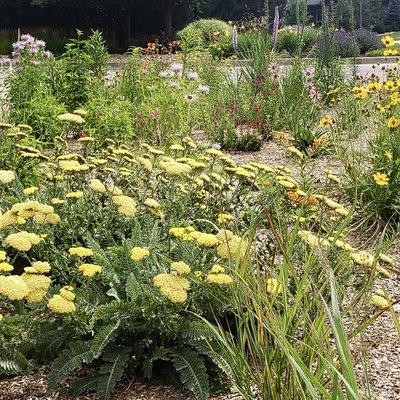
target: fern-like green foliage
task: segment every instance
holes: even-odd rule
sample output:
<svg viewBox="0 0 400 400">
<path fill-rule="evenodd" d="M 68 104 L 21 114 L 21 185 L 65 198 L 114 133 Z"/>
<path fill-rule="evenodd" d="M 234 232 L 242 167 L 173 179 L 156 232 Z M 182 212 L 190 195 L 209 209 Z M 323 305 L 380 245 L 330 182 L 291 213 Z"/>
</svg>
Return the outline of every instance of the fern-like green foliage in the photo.
<svg viewBox="0 0 400 400">
<path fill-rule="evenodd" d="M 108 400 L 115 386 L 122 377 L 124 373 L 126 365 L 128 361 L 129 357 L 129 349 L 120 349 L 106 356 L 105 359 L 109 362 L 103 365 L 100 369 L 100 376 L 98 382 L 97 391 L 100 397 L 100 400 Z"/>
<path fill-rule="evenodd" d="M 81 379 L 72 381 L 69 385 L 68 390 L 68 394 L 71 396 L 75 397 L 90 391 L 93 391 L 97 389 L 99 379 L 99 375 L 97 374 L 92 374 L 88 376 Z"/>
<path fill-rule="evenodd" d="M 0 359 L 0 376 L 5 375 L 16 374 L 21 372 L 21 367 L 19 363 L 14 360 L 4 359 Z"/>
<path fill-rule="evenodd" d="M 190 321 L 190 322 L 187 327 L 183 330 L 182 335 L 185 339 L 196 340 L 202 340 L 206 338 L 210 339 L 216 335 L 214 333 L 207 323 L 201 320 L 193 320 L 195 321 Z"/>
<path fill-rule="evenodd" d="M 60 381 L 66 377 L 70 373 L 75 370 L 79 368 L 85 363 L 89 363 L 94 359 L 93 354 L 88 343 L 78 341 L 76 342 L 72 342 L 69 348 L 63 351 L 59 357 L 54 361 L 49 377 L 48 384 L 51 389 Z"/>
<path fill-rule="evenodd" d="M 40 361 L 47 362 L 53 360 L 59 353 L 62 350 L 65 343 L 71 340 L 70 332 L 59 328 L 55 328 L 42 332 L 36 336 L 36 340 L 35 355 Z"/>
<path fill-rule="evenodd" d="M 99 320 L 113 321 L 117 321 L 122 319 L 131 318 L 134 313 L 136 308 L 136 304 L 132 302 L 126 302 L 114 300 L 109 303 L 97 307 L 93 314 L 92 319 L 92 324 Z"/>
<path fill-rule="evenodd" d="M 128 276 L 126 283 L 126 296 L 132 301 L 136 301 L 140 294 L 142 290 L 141 291 L 141 286 L 133 273 Z"/>
<path fill-rule="evenodd" d="M 91 351 L 95 358 L 99 357 L 106 346 L 115 339 L 116 335 L 120 322 L 116 321 L 118 322 L 106 325 L 99 329 L 96 335 L 91 343 Z"/>
<path fill-rule="evenodd" d="M 182 347 L 171 350 L 171 356 L 175 368 L 179 373 L 182 384 L 188 389 L 193 392 L 198 400 L 204 400 L 208 398 L 210 393 L 208 376 L 204 362 L 197 351 L 188 347 Z"/>
<path fill-rule="evenodd" d="M 153 363 L 158 360 L 163 360 L 167 359 L 168 350 L 163 346 L 159 346 L 161 347 L 156 348 L 152 354 L 145 358 L 143 362 L 142 369 L 144 376 L 148 379 L 152 378 L 153 370 Z"/>
</svg>

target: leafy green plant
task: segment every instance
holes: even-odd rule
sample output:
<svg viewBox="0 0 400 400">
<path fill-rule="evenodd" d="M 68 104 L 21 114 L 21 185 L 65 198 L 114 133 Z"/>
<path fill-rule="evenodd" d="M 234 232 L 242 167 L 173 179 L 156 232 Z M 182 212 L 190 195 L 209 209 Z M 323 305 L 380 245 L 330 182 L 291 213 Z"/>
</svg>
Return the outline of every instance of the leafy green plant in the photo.
<svg viewBox="0 0 400 400">
<path fill-rule="evenodd" d="M 183 37 L 192 36 L 197 36 L 197 40 L 195 43 L 196 46 L 200 44 L 206 48 L 211 43 L 222 39 L 226 36 L 230 36 L 232 30 L 231 26 L 224 21 L 219 20 L 215 19 L 200 19 L 191 23 L 177 34 L 179 38 Z"/>
<path fill-rule="evenodd" d="M 277 49 L 280 52 L 287 52 L 291 55 L 295 55 L 299 53 L 301 48 L 301 36 L 299 32 L 294 28 L 286 28 L 281 30 L 280 30 L 278 34 Z"/>
</svg>

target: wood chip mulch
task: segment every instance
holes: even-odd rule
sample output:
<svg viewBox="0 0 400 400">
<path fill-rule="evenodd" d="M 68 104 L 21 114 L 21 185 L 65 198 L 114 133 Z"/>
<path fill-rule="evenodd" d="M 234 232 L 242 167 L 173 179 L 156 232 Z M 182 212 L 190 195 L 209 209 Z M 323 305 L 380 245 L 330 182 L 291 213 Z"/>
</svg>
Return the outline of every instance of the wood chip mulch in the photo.
<svg viewBox="0 0 400 400">
<path fill-rule="evenodd" d="M 33 374 L 1 379 L 0 382 L 0 400 L 72 400 L 65 393 L 66 385 L 64 381 L 61 385 L 54 390 L 49 390 L 47 387 L 48 368 L 43 368 Z M 135 380 L 130 382 L 126 382 L 118 387 L 109 400 L 195 400 L 194 396 L 187 392 L 170 386 L 154 385 L 139 380 Z M 236 394 L 226 395 L 213 398 L 212 400 L 241 400 L 241 397 Z M 86 394 L 72 398 L 76 400 L 98 400 L 97 394 Z"/>
</svg>

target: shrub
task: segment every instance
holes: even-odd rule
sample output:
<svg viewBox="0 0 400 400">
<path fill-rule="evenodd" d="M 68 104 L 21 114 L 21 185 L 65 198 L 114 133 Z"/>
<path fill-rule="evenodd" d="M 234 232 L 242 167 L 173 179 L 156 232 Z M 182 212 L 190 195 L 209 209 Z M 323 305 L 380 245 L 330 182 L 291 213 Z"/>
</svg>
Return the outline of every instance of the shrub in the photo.
<svg viewBox="0 0 400 400">
<path fill-rule="evenodd" d="M 231 36 L 232 29 L 230 25 L 223 21 L 215 19 L 200 19 L 191 23 L 181 31 L 178 33 L 178 37 L 186 36 L 189 30 L 191 37 L 195 33 L 204 48 L 208 47 L 212 42 L 218 42 L 228 36 Z"/>
<path fill-rule="evenodd" d="M 376 33 L 368 30 L 364 28 L 361 28 L 354 31 L 353 32 L 354 37 L 359 47 L 361 54 L 364 54 L 370 51 L 376 50 L 382 47 L 379 35 Z"/>
<path fill-rule="evenodd" d="M 290 28 L 283 28 L 278 32 L 277 49 L 280 53 L 284 51 L 292 55 L 299 53 L 301 46 L 301 38 L 296 28 L 288 27 Z"/>
<path fill-rule="evenodd" d="M 272 40 L 271 36 L 267 36 L 264 32 L 260 32 L 260 30 L 250 30 L 238 34 L 238 52 L 237 52 L 239 56 L 243 54 L 246 50 L 247 49 L 251 48 L 252 45 L 259 40 L 260 36 L 263 36 L 263 40 L 268 41 L 269 41 L 269 43 L 268 47 L 272 49 Z"/>
<path fill-rule="evenodd" d="M 301 42 L 302 51 L 310 51 L 314 46 L 316 42 L 318 35 L 318 31 L 317 29 L 305 27 L 303 32 L 302 33 Z"/>
<path fill-rule="evenodd" d="M 360 50 L 354 36 L 351 33 L 343 31 L 337 31 L 329 34 L 331 37 L 330 39 L 333 51 L 335 56 L 341 58 L 352 57 L 356 57 L 360 54 Z M 326 37 L 324 40 L 322 34 L 318 36 L 316 44 L 316 51 L 321 54 L 324 50 L 323 49 L 324 45 L 326 48 Z"/>
</svg>

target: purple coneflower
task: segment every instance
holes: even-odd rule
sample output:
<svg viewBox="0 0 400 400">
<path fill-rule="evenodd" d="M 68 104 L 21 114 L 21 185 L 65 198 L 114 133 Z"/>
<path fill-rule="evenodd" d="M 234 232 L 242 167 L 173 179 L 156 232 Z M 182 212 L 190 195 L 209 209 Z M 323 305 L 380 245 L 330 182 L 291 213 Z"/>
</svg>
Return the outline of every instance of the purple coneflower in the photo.
<svg viewBox="0 0 400 400">
<path fill-rule="evenodd" d="M 307 80 L 311 79 L 314 73 L 313 68 L 312 66 L 308 66 L 304 69 L 303 74 L 306 78 Z"/>
</svg>

